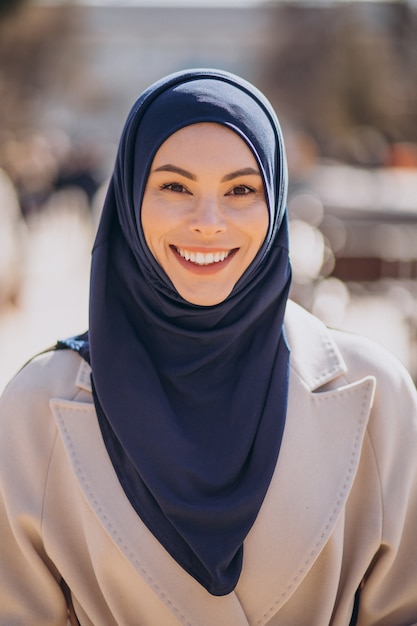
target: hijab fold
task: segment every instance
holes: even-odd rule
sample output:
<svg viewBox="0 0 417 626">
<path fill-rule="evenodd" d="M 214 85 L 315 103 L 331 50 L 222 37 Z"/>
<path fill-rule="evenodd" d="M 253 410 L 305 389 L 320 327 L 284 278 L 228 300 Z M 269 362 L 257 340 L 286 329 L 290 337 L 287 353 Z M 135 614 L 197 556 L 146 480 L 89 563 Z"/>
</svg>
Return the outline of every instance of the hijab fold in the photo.
<svg viewBox="0 0 417 626">
<path fill-rule="evenodd" d="M 169 76 L 148 88 L 136 102 L 125 124 L 92 255 L 89 343 L 94 399 L 103 438 L 119 480 L 135 511 L 163 546 L 184 569 L 214 595 L 230 594 L 238 582 L 243 560 L 243 542 L 255 520 L 271 480 L 276 465 L 284 429 L 287 404 L 289 354 L 283 331 L 283 320 L 290 282 L 287 223 L 285 211 L 287 176 L 284 148 L 279 124 L 267 99 L 249 83 L 231 74 L 216 70 L 189 70 Z M 269 214 L 269 233 L 254 260 L 224 302 L 206 307 L 191 304 L 180 296 L 146 245 L 141 225 L 140 207 L 150 167 L 158 147 L 177 129 L 200 122 L 217 122 L 236 132 L 253 152 L 262 174 Z"/>
</svg>

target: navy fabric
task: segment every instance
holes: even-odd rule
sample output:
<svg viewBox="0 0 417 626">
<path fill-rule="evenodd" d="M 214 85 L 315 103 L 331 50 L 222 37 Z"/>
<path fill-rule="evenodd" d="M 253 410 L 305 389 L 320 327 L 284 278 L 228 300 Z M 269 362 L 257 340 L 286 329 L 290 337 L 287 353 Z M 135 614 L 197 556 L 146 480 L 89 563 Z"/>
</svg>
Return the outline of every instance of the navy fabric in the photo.
<svg viewBox="0 0 417 626">
<path fill-rule="evenodd" d="M 241 573 L 244 541 L 259 512 L 276 465 L 284 429 L 287 405 L 289 353 L 283 330 L 283 320 L 290 282 L 286 204 L 287 174 L 284 147 L 278 122 L 268 101 L 255 87 L 235 76 L 218 70 L 190 70 L 169 76 L 150 87 L 133 106 L 122 133 L 114 170 L 106 198 L 92 256 L 89 341 L 94 399 L 105 444 L 122 487 L 139 516 L 174 559 L 213 595 L 225 595 L 234 589 Z M 262 172 L 270 218 L 269 232 L 257 256 L 224 302 L 213 306 L 196 306 L 182 299 L 146 245 L 141 226 L 141 201 L 152 159 L 163 141 L 179 128 L 200 122 L 217 122 L 234 130 L 250 147 Z"/>
</svg>

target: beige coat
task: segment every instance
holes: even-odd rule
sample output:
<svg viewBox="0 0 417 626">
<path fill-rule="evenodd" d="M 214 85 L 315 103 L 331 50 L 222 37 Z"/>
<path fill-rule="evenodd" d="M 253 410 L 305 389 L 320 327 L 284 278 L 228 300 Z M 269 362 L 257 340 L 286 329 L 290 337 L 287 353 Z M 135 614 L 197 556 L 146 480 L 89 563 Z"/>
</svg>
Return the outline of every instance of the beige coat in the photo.
<svg viewBox="0 0 417 626">
<path fill-rule="evenodd" d="M 356 589 L 363 581 L 358 626 L 409 626 L 417 624 L 417 400 L 413 384 L 395 359 L 368 341 L 325 329 L 319 322 L 291 303 L 285 323 L 291 350 L 291 380 L 287 422 L 277 468 L 259 516 L 245 543 L 243 572 L 234 592 L 224 597 L 212 597 L 166 553 L 136 515 L 120 487 L 104 447 L 93 406 L 87 364 L 71 351 L 55 352 L 35 359 L 10 383 L 3 396 L 0 412 L 0 626 L 66 626 L 66 606 L 60 586 L 62 577 L 71 589 L 75 611 L 82 626 L 349 626 Z"/>
</svg>

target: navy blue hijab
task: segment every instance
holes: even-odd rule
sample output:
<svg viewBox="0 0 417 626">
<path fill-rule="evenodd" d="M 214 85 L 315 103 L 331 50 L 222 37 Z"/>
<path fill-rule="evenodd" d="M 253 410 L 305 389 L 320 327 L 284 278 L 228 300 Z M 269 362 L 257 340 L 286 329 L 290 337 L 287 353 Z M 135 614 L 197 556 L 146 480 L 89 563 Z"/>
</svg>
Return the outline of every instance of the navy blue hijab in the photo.
<svg viewBox="0 0 417 626">
<path fill-rule="evenodd" d="M 91 282 L 89 344 L 95 404 L 104 441 L 121 485 L 138 515 L 174 559 L 213 595 L 224 595 L 235 589 L 242 567 L 243 543 L 259 512 L 277 461 L 284 428 L 287 405 L 289 353 L 283 332 L 283 321 L 290 281 L 286 212 L 287 169 L 280 127 L 269 102 L 255 87 L 235 76 L 218 70 L 190 70 L 171 75 L 146 90 L 132 108 L 124 128 L 93 251 Z M 182 299 L 147 247 L 141 225 L 141 202 L 153 157 L 163 141 L 180 128 L 200 122 L 216 122 L 233 130 L 244 140 L 255 156 L 263 178 L 269 214 L 269 231 L 260 251 L 225 301 L 213 306 L 198 306 Z"/>
</svg>

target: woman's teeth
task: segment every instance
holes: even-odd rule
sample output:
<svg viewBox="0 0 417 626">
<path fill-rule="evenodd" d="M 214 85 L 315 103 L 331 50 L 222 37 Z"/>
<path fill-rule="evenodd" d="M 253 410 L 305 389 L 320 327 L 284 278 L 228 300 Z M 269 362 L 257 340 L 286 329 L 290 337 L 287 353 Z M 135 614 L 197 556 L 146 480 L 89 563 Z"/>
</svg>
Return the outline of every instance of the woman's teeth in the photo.
<svg viewBox="0 0 417 626">
<path fill-rule="evenodd" d="M 180 248 L 176 248 L 177 252 L 186 260 L 199 265 L 208 265 L 220 262 L 225 260 L 229 255 L 231 251 L 218 251 L 209 253 L 195 252 L 189 251 L 185 249 Z"/>
</svg>

